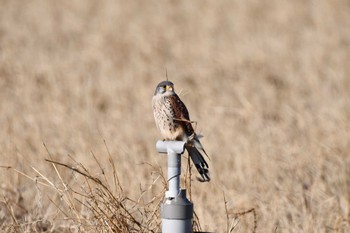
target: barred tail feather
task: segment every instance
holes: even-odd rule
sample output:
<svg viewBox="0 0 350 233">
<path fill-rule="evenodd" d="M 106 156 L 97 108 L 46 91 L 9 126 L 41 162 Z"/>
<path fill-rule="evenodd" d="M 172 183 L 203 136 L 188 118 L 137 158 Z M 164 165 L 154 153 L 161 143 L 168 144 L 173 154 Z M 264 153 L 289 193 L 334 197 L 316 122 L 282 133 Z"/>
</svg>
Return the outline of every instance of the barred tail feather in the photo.
<svg viewBox="0 0 350 233">
<path fill-rule="evenodd" d="M 198 149 L 194 146 L 187 145 L 186 148 L 195 166 L 202 178 L 197 179 L 202 182 L 209 182 L 210 180 L 209 168 L 207 163 L 202 155 Z"/>
</svg>

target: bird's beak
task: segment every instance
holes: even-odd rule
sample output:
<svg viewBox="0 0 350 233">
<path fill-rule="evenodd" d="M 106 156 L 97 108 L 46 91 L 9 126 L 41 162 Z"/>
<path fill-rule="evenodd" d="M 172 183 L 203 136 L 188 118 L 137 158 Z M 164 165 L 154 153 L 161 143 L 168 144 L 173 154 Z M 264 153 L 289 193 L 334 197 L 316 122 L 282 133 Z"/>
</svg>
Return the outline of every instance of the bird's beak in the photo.
<svg viewBox="0 0 350 233">
<path fill-rule="evenodd" d="M 167 85 L 166 88 L 167 91 L 173 91 L 173 88 L 172 87 Z"/>
</svg>

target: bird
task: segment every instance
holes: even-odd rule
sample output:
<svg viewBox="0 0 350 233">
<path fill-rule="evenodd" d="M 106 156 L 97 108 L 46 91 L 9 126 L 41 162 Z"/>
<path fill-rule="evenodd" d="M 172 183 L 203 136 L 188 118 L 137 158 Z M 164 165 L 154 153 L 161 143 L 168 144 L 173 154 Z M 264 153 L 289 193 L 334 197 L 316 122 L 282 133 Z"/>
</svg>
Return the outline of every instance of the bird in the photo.
<svg viewBox="0 0 350 233">
<path fill-rule="evenodd" d="M 155 122 L 164 140 L 168 140 L 185 141 L 185 147 L 197 170 L 202 177 L 197 179 L 202 182 L 209 182 L 210 178 L 209 167 L 202 154 L 203 153 L 209 158 L 200 141 L 198 136 L 193 129 L 188 110 L 177 94 L 175 93 L 174 84 L 170 81 L 166 80 L 160 82 L 156 87 L 152 101 L 152 105 Z"/>
</svg>

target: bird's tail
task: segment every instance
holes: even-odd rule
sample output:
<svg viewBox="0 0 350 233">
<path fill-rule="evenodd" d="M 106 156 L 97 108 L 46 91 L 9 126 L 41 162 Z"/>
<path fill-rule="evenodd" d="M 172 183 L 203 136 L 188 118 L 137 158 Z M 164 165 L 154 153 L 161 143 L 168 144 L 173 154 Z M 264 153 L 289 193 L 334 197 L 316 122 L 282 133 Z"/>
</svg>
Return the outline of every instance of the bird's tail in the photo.
<svg viewBox="0 0 350 233">
<path fill-rule="evenodd" d="M 201 178 L 198 178 L 199 181 L 204 182 L 209 182 L 210 180 L 209 168 L 207 163 L 201 153 L 197 148 L 195 145 L 188 144 L 187 143 L 186 148 L 196 168 L 201 176 Z"/>
</svg>

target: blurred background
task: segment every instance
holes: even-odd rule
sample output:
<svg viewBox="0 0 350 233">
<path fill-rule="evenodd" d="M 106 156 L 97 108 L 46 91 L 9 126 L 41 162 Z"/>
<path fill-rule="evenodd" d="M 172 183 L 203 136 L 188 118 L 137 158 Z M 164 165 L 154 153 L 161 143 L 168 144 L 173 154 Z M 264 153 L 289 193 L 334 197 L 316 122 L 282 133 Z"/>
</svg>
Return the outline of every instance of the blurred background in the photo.
<svg viewBox="0 0 350 233">
<path fill-rule="evenodd" d="M 189 1 L 32 1 L 0 0 L 0 146 L 1 166 L 9 166 L 34 177 L 33 167 L 48 177 L 57 178 L 51 165 L 43 160 L 50 157 L 56 161 L 71 163 L 70 156 L 93 171 L 99 172 L 91 155 L 93 153 L 108 171 L 108 155 L 104 140 L 116 164 L 121 183 L 128 195 L 138 198 L 140 187 L 152 183 L 152 168 L 144 163 L 166 168 L 166 159 L 156 153 L 155 144 L 160 136 L 154 124 L 151 101 L 156 85 L 165 78 L 165 70 L 189 110 L 191 119 L 198 122 L 197 132 L 204 134 L 202 143 L 211 158 L 210 165 L 213 180 L 209 183 L 192 182 L 192 198 L 203 230 L 222 232 L 226 230 L 225 194 L 229 211 L 238 212 L 253 208 L 257 211 L 257 232 L 350 232 L 350 48 L 350 2 L 346 0 L 305 0 Z M 35 183 L 10 169 L 0 168 L 1 196 L 2 201 L 16 197 L 25 215 L 37 216 L 53 221 L 55 209 L 46 196 Z M 250 232 L 253 228 L 253 217 L 243 217 L 237 221 L 235 232 Z M 6 218 L 5 206 L 1 204 L 1 221 Z M 64 178 L 69 180 L 71 175 L 69 171 L 61 169 Z"/>
</svg>

